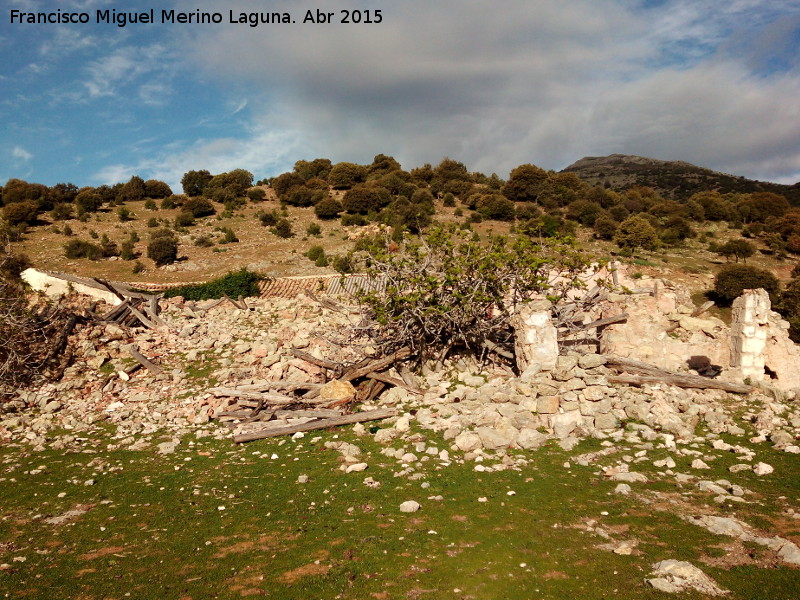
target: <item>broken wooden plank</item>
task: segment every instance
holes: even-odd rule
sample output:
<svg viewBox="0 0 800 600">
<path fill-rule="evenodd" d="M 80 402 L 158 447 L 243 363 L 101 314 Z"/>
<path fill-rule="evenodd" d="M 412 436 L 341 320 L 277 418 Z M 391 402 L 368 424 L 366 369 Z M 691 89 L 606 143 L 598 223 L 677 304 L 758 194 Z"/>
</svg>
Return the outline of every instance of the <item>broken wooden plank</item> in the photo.
<svg viewBox="0 0 800 600">
<path fill-rule="evenodd" d="M 509 360 L 514 360 L 514 354 L 502 348 L 498 345 L 491 341 L 487 339 L 483 341 L 483 347 L 490 351 L 495 353 Z"/>
<path fill-rule="evenodd" d="M 323 384 L 314 382 L 294 382 L 276 381 L 274 382 L 264 381 L 259 383 L 239 385 L 236 389 L 255 392 L 262 392 L 274 389 L 293 391 L 300 390 L 317 390 L 321 388 Z"/>
<path fill-rule="evenodd" d="M 301 401 L 297 398 L 281 394 L 261 392 L 257 392 L 233 388 L 216 387 L 207 390 L 216 397 L 233 397 L 258 401 L 264 401 L 271 404 L 280 404 L 297 403 Z"/>
<path fill-rule="evenodd" d="M 144 367 L 150 371 L 155 374 L 160 374 L 164 372 L 163 368 L 153 363 L 142 355 L 135 346 L 131 345 L 127 345 L 127 350 L 131 357 Z"/>
<path fill-rule="evenodd" d="M 121 292 L 107 281 L 96 277 L 91 278 L 99 284 L 103 286 L 113 293 L 117 298 L 124 302 L 126 298 Z"/>
<path fill-rule="evenodd" d="M 626 321 L 628 317 L 628 313 L 621 313 L 621 314 L 598 320 L 571 328 L 570 331 L 566 332 L 558 337 L 559 340 L 572 334 L 590 329 L 602 327 L 621 322 Z"/>
<path fill-rule="evenodd" d="M 685 374 L 675 374 L 670 376 L 642 375 L 609 375 L 605 377 L 609 383 L 617 383 L 638 386 L 661 383 L 683 388 L 704 389 L 716 389 L 739 394 L 746 394 L 751 392 L 755 389 L 748 385 L 725 382 L 696 375 Z"/>
<path fill-rule="evenodd" d="M 412 354 L 410 348 L 402 348 L 387 357 L 372 361 L 364 366 L 352 369 L 344 373 L 339 379 L 343 381 L 351 381 L 365 376 L 369 373 L 382 371 L 391 366 L 395 363 L 408 357 Z"/>
<path fill-rule="evenodd" d="M 141 324 L 151 329 L 155 329 L 157 325 L 150 320 L 141 312 L 137 308 L 130 304 L 129 308 L 130 312 L 138 319 Z"/>
<path fill-rule="evenodd" d="M 366 375 L 367 378 L 391 385 L 397 387 L 404 389 L 416 395 L 424 395 L 424 391 L 417 387 L 408 385 L 402 380 L 382 374 L 372 372 Z"/>
<path fill-rule="evenodd" d="M 126 312 L 130 304 L 128 300 L 114 307 L 110 310 L 98 318 L 103 321 L 114 321 L 124 312 Z"/>
<path fill-rule="evenodd" d="M 293 356 L 316 366 L 335 371 L 342 370 L 343 366 L 339 363 L 325 359 L 315 357 L 309 353 L 296 349 L 291 349 L 290 352 Z"/>
<path fill-rule="evenodd" d="M 395 416 L 396 412 L 392 409 L 377 409 L 377 410 L 355 413 L 339 417 L 316 420 L 300 424 L 257 431 L 235 435 L 233 439 L 235 443 L 243 443 L 256 440 L 287 435 L 292 435 L 299 432 L 305 432 L 351 424 L 373 421 Z"/>
</svg>

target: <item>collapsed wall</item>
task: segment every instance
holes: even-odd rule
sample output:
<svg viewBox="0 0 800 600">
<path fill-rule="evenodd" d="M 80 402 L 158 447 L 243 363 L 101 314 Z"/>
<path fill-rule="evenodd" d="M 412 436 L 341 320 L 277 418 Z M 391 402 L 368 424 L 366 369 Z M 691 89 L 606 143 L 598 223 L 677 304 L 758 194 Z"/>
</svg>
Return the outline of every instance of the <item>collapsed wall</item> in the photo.
<svg viewBox="0 0 800 600">
<path fill-rule="evenodd" d="M 730 359 L 731 367 L 739 370 L 743 378 L 749 378 L 752 382 L 766 381 L 783 390 L 800 388 L 800 346 L 792 342 L 788 335 L 789 324 L 773 311 L 768 293 L 764 289 L 747 290 L 734 301 L 731 329 Z"/>
</svg>

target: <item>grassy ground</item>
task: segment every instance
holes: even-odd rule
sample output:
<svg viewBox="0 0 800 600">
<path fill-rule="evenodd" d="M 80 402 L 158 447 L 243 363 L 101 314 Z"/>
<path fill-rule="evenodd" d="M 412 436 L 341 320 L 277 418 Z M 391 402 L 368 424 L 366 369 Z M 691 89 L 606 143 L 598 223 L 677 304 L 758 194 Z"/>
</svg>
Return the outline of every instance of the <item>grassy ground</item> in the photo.
<svg viewBox="0 0 800 600">
<path fill-rule="evenodd" d="M 382 456 L 370 438 L 356 438 L 344 429 L 298 440 L 267 440 L 236 448 L 228 441 L 186 437 L 173 455 L 159 456 L 152 452 L 108 451 L 101 436 L 86 440 L 83 451 L 31 453 L 19 448 L 0 449 L 0 564 L 0 598 L 124 599 L 128 598 L 193 599 L 259 596 L 278 598 L 429 598 L 433 599 L 612 598 L 663 598 L 643 581 L 656 561 L 671 558 L 692 561 L 739 600 L 800 598 L 800 571 L 768 561 L 763 548 L 742 549 L 676 517 L 675 503 L 688 503 L 700 513 L 708 512 L 709 497 L 678 494 L 678 486 L 663 480 L 635 485 L 637 498 L 612 494 L 615 483 L 604 480 L 597 467 L 575 465 L 574 454 L 601 449 L 597 441 L 588 441 L 568 454 L 553 446 L 541 450 L 522 472 L 476 473 L 473 463 L 439 467 L 434 460 L 422 463 L 420 480 L 392 476 L 398 463 Z M 753 525 L 774 527 L 787 502 L 797 504 L 800 469 L 795 456 L 764 454 L 759 457 L 773 463 L 781 481 L 748 480 L 759 501 L 742 509 L 739 517 Z M 339 469 L 339 454 L 322 446 L 335 437 L 358 444 L 367 455 L 368 471 L 346 474 Z M 606 548 L 627 540 L 634 542 L 631 555 L 619 555 Z M 423 509 L 411 514 L 400 513 L 399 504 L 413 498 Z M 710 479 L 727 475 L 727 462 L 715 461 Z M 800 522 L 794 520 L 778 534 L 799 536 Z M 366 475 L 382 483 L 377 490 L 363 484 Z M 74 510 L 60 524 L 46 521 Z M 701 597 L 687 592 L 682 598 Z"/>
</svg>

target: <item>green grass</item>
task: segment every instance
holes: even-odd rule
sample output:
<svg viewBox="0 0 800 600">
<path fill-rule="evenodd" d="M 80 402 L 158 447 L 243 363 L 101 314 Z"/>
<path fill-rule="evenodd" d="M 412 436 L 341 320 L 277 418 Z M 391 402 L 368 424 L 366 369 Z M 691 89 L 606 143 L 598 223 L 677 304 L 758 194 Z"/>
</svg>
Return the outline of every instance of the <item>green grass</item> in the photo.
<svg viewBox="0 0 800 600">
<path fill-rule="evenodd" d="M 571 456 L 554 446 L 540 450 L 522 471 L 476 472 L 472 463 L 437 468 L 433 460 L 424 463 L 419 481 L 393 475 L 401 468 L 368 438 L 357 438 L 342 429 L 297 440 L 266 440 L 237 448 L 232 442 L 186 436 L 174 455 L 161 456 L 152 452 L 108 451 L 101 432 L 77 451 L 32 453 L 18 448 L 0 448 L 0 482 L 3 498 L 0 520 L 0 562 L 11 566 L 0 572 L 0 598 L 158 598 L 162 599 L 267 597 L 278 598 L 489 598 L 664 598 L 643 582 L 653 562 L 668 558 L 691 560 L 739 598 L 797 598 L 797 569 L 717 568 L 702 564 L 700 558 L 718 556 L 721 539 L 666 512 L 612 493 L 616 484 L 597 475 L 597 467 L 563 466 Z M 761 495 L 764 505 L 751 507 L 750 521 L 780 505 L 779 495 L 797 498 L 798 462 L 770 455 L 770 461 L 787 473 L 787 481 L 774 487 L 761 480 L 746 483 Z M 370 466 L 365 473 L 342 473 L 338 453 L 322 445 L 337 436 L 361 447 Z M 621 556 L 597 547 L 606 541 L 586 526 L 609 530 L 617 542 L 634 538 L 639 542 L 633 555 Z M 43 520 L 82 505 L 89 511 L 57 526 Z M 675 492 L 675 484 L 661 482 L 635 487 L 644 491 Z M 422 510 L 412 514 L 399 513 L 399 505 L 410 498 L 422 503 Z M 584 442 L 576 451 L 597 451 L 599 442 Z M 362 484 L 367 475 L 382 483 L 378 490 Z M 447 449 L 447 443 L 429 437 L 428 442 Z M 309 475 L 309 483 L 297 483 L 300 474 Z M 42 464 L 44 472 L 29 474 Z"/>
</svg>

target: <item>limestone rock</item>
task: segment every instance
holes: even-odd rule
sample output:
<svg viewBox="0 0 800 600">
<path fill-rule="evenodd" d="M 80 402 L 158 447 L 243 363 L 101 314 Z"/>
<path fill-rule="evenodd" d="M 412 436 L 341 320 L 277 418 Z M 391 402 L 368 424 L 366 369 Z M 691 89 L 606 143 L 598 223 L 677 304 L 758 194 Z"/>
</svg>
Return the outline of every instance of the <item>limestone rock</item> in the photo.
<svg viewBox="0 0 800 600">
<path fill-rule="evenodd" d="M 645 580 L 654 588 L 667 593 L 676 593 L 692 589 L 703 594 L 716 596 L 728 593 L 727 591 L 719 587 L 714 580 L 709 577 L 696 567 L 688 562 L 671 559 L 653 564 L 652 578 Z"/>
<path fill-rule="evenodd" d="M 411 513 L 416 512 L 420 510 L 421 506 L 418 502 L 413 500 L 403 502 L 400 506 L 400 511 L 404 513 Z"/>
<path fill-rule="evenodd" d="M 558 355 L 557 330 L 551 319 L 551 305 L 549 301 L 537 301 L 521 305 L 514 317 L 512 323 L 515 330 L 515 352 L 519 372 L 525 372 L 528 367 L 533 364 L 539 365 L 541 370 L 551 370 L 555 368 Z"/>
<path fill-rule="evenodd" d="M 323 399 L 334 401 L 351 402 L 355 397 L 356 391 L 351 383 L 338 380 L 333 380 L 323 385 L 320 389 L 319 397 Z"/>
</svg>

